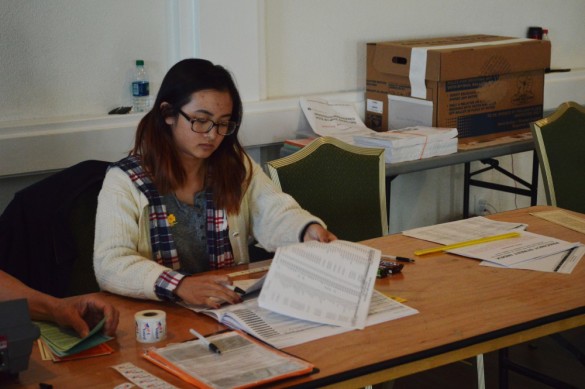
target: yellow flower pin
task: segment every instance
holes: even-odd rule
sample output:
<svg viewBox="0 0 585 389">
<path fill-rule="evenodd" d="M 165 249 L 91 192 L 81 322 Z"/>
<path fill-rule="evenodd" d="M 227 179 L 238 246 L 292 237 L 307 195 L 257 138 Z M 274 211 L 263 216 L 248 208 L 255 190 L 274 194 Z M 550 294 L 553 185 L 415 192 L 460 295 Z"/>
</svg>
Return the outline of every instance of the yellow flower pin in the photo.
<svg viewBox="0 0 585 389">
<path fill-rule="evenodd" d="M 171 227 L 175 225 L 177 223 L 176 218 L 174 214 L 170 214 L 167 216 L 167 220 L 169 224 Z"/>
</svg>

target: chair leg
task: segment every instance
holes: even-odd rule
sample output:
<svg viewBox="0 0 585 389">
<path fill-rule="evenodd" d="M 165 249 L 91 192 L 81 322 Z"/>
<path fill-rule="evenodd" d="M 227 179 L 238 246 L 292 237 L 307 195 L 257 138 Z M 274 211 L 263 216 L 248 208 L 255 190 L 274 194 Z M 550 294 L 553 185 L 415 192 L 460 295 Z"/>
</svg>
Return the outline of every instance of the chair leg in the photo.
<svg viewBox="0 0 585 389">
<path fill-rule="evenodd" d="M 478 389 L 485 389 L 485 378 L 484 365 L 484 361 L 483 354 L 478 354 L 476 357 L 477 373 L 478 385 Z"/>
<path fill-rule="evenodd" d="M 508 389 L 508 363 L 509 361 L 508 356 L 509 356 L 507 348 L 503 348 L 498 351 L 499 379 L 499 389 Z"/>
<path fill-rule="evenodd" d="M 368 386 L 363 389 L 392 389 L 394 385 L 395 380 L 391 380 L 389 381 L 384 382 L 377 384 Z"/>
<path fill-rule="evenodd" d="M 560 334 L 551 334 L 550 337 L 555 341 L 562 347 L 569 351 L 581 364 L 585 366 L 585 354 Z"/>
<path fill-rule="evenodd" d="M 499 350 L 499 389 L 508 389 L 508 372 L 512 371 L 519 374 L 554 388 L 565 389 L 578 389 L 577 387 L 544 374 L 516 363 L 510 360 L 508 354 L 508 348 Z"/>
</svg>

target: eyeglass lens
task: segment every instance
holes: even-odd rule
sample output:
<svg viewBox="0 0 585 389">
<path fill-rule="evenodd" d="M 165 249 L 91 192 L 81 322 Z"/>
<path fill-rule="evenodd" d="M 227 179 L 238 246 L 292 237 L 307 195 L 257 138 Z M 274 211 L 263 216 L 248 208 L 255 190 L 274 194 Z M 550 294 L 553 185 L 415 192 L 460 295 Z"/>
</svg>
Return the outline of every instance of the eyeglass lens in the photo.
<svg viewBox="0 0 585 389">
<path fill-rule="evenodd" d="M 206 133 L 212 131 L 213 127 L 217 127 L 218 134 L 223 135 L 230 135 L 235 129 L 235 122 L 215 122 L 209 119 L 192 119 L 192 131 L 200 133 Z"/>
</svg>

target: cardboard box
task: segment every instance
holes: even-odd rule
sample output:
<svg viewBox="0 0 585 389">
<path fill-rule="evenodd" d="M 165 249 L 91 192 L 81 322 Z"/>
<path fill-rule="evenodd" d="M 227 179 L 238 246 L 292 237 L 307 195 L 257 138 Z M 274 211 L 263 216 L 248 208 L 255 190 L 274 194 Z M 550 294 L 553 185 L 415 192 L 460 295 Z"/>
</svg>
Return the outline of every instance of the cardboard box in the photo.
<svg viewBox="0 0 585 389">
<path fill-rule="evenodd" d="M 471 35 L 466 36 L 387 42 L 367 43 L 366 107 L 365 122 L 368 127 L 378 131 L 385 131 L 411 125 L 422 125 L 440 127 L 457 127 L 460 138 L 513 133 L 529 131 L 529 123 L 543 117 L 544 70 L 550 66 L 550 42 L 537 40 L 486 35 Z"/>
</svg>

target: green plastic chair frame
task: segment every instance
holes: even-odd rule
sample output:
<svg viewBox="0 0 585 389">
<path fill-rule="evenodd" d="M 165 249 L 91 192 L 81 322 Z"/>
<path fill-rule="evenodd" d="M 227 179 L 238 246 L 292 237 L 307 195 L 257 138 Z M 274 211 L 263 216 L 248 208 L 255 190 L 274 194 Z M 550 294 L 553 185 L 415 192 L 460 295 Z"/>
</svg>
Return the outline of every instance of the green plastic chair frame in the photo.
<svg viewBox="0 0 585 389">
<path fill-rule="evenodd" d="M 320 137 L 293 154 L 267 163 L 267 167 L 271 178 L 282 191 L 290 195 L 305 209 L 324 220 L 330 230 L 340 239 L 356 242 L 381 236 L 388 234 L 388 217 L 386 207 L 384 149 L 354 146 L 331 137 Z"/>
<path fill-rule="evenodd" d="M 542 173 L 547 201 L 551 205 L 579 212 L 585 213 L 585 108 L 574 102 L 565 102 L 551 115 L 530 124 Z"/>
</svg>

